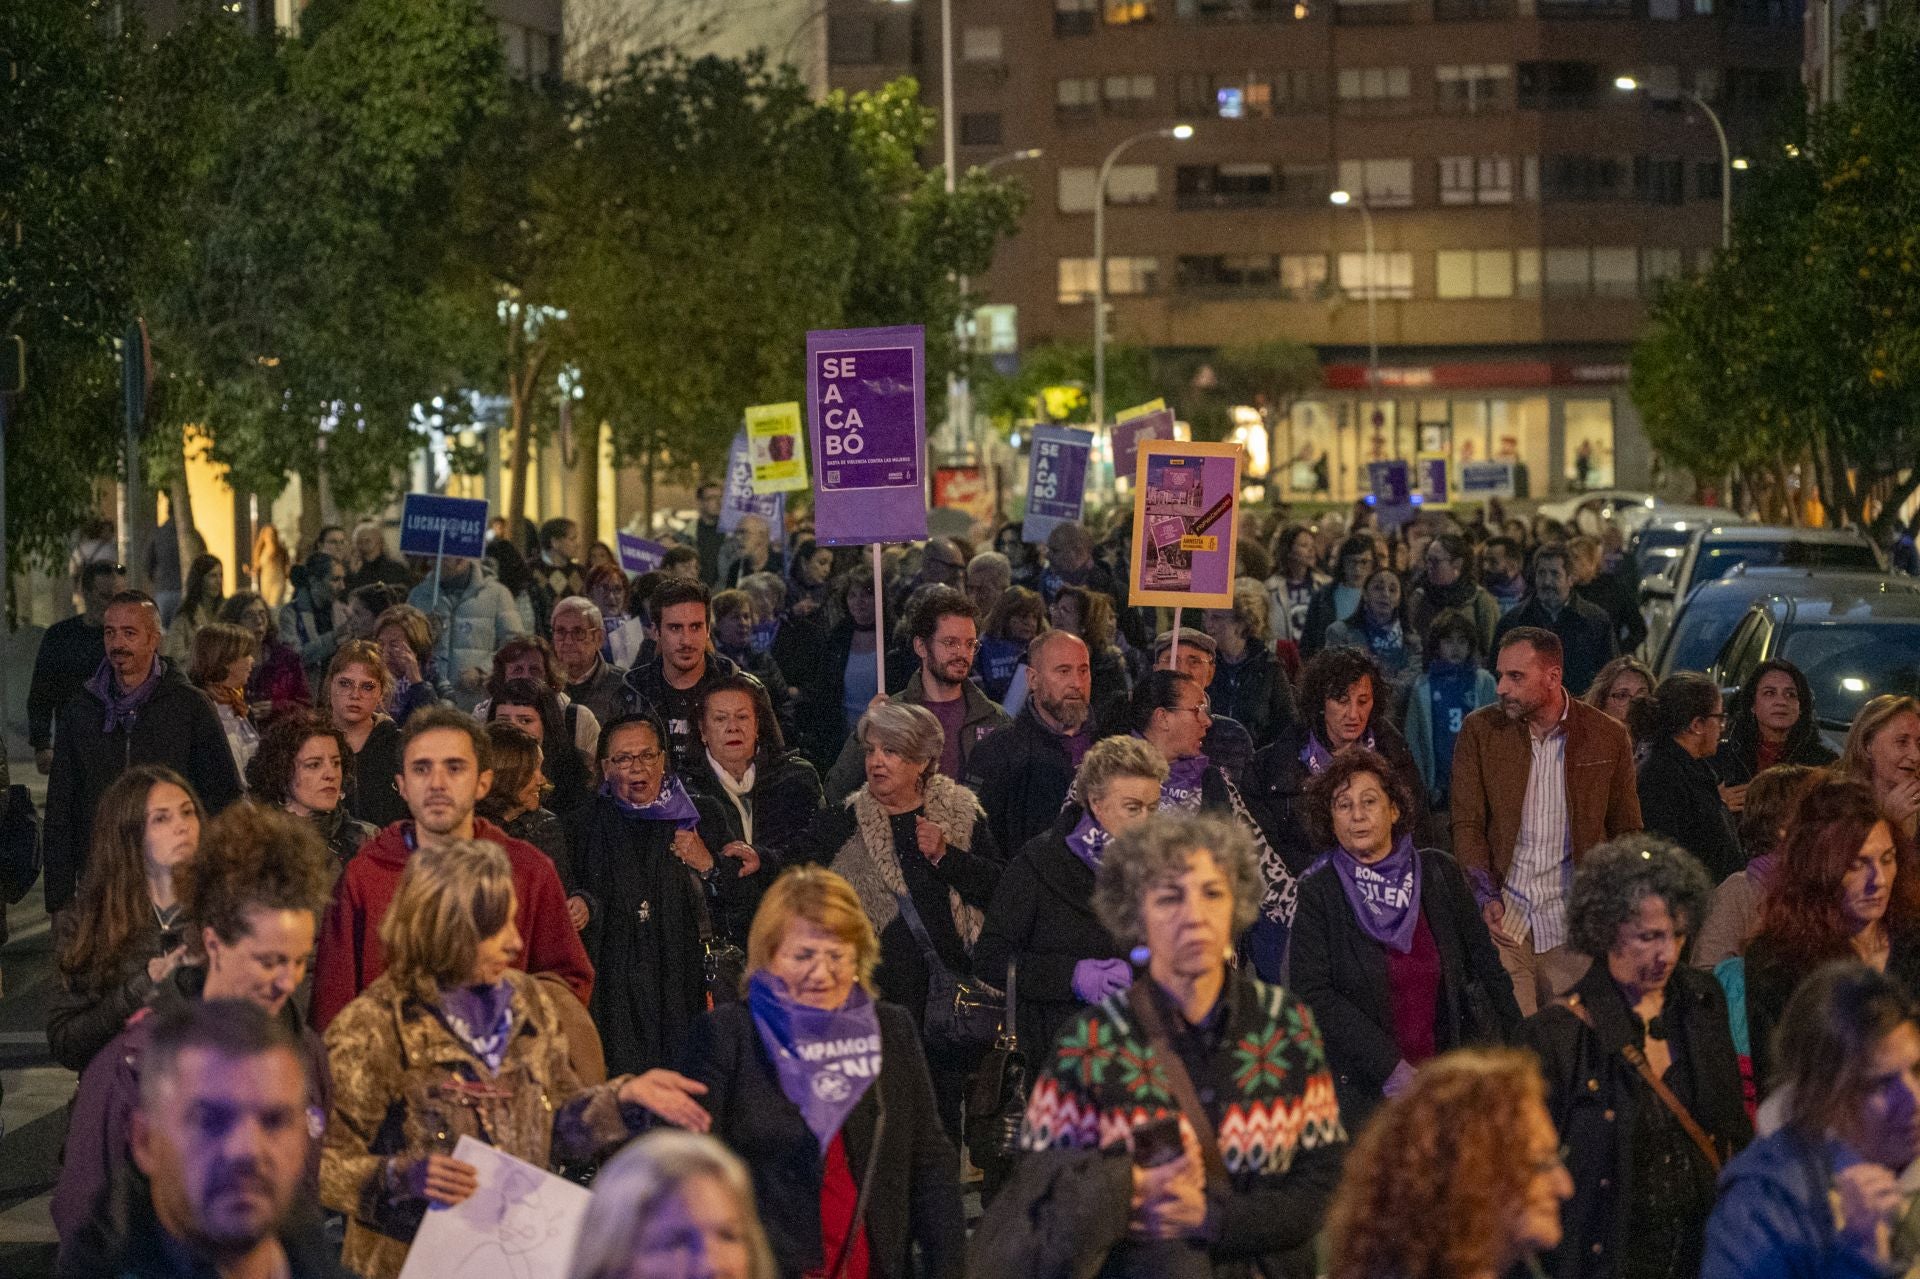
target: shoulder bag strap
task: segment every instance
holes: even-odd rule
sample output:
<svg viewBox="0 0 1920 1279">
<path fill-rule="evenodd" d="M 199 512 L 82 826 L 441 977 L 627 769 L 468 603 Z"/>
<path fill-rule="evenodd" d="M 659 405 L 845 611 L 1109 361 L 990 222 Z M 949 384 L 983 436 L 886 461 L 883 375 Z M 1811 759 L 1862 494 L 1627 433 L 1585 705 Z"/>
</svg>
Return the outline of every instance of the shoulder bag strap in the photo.
<svg viewBox="0 0 1920 1279">
<path fill-rule="evenodd" d="M 943 970 L 947 967 L 936 949 L 909 891 L 895 895 L 901 915 L 928 962 Z"/>
<path fill-rule="evenodd" d="M 1128 1005 L 1158 1057 L 1169 1087 L 1182 1112 L 1193 1127 L 1201 1145 L 1209 1180 L 1224 1189 L 1230 1185 L 1230 1177 L 1219 1150 L 1215 1129 L 1199 1099 L 1184 1063 L 1168 1038 L 1160 1012 L 1146 986 L 1151 977 L 1143 976 L 1130 985 L 1127 995 Z"/>
<path fill-rule="evenodd" d="M 996 1048 L 1003 1048 L 1009 1052 L 1019 1052 L 1016 1017 L 1017 954 L 1009 957 L 1006 982 L 1004 1019 L 1002 1033 Z"/>
<path fill-rule="evenodd" d="M 1650 1088 L 1661 1103 L 1675 1118 L 1706 1159 L 1716 1176 L 1721 1172 L 1723 1161 L 1711 1138 L 1661 1079 L 1655 1074 L 1641 1049 L 1632 1043 L 1625 1043 L 1621 1049 L 1622 1055 Z M 1598 1030 L 1592 1015 L 1577 995 L 1569 995 L 1562 1003 L 1591 1030 Z"/>
</svg>

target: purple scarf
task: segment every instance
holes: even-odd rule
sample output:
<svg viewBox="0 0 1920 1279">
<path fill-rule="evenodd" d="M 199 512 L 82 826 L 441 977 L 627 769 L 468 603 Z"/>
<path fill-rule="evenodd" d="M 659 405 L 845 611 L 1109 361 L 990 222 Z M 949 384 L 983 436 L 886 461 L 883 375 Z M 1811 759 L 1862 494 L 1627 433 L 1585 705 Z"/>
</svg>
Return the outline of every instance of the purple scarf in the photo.
<svg viewBox="0 0 1920 1279">
<path fill-rule="evenodd" d="M 1316 732 L 1310 732 L 1308 740 L 1299 753 L 1299 758 L 1307 767 L 1310 774 L 1316 776 L 1323 772 L 1333 761 L 1334 756 L 1321 742 Z M 1361 743 L 1368 750 L 1376 749 L 1374 736 L 1369 729 Z"/>
<path fill-rule="evenodd" d="M 105 704 L 106 712 L 102 731 L 109 735 L 124 728 L 130 732 L 143 708 L 157 688 L 162 669 L 160 659 L 156 657 L 149 673 L 143 682 L 126 693 L 119 693 L 111 665 L 105 658 L 84 686 Z"/>
<path fill-rule="evenodd" d="M 748 997 L 750 1010 L 763 1042 L 776 1067 L 782 1091 L 799 1110 L 824 1152 L 855 1106 L 875 1080 L 882 1066 L 880 1030 L 875 1003 L 863 988 L 855 985 L 843 1007 L 833 1010 L 816 1009 L 793 1000 L 778 977 L 762 969 L 750 979 Z"/>
<path fill-rule="evenodd" d="M 1410 834 L 1401 837 L 1387 856 L 1373 865 L 1363 865 L 1345 851 L 1337 850 L 1327 855 L 1363 932 L 1371 939 L 1404 955 L 1411 951 L 1419 917 L 1421 881 L 1420 862 Z"/>
<path fill-rule="evenodd" d="M 442 989 L 437 1011 L 444 1024 L 493 1070 L 498 1070 L 505 1055 L 511 1032 L 513 986 L 505 980 L 493 985 L 464 985 Z"/>
<path fill-rule="evenodd" d="M 1067 847 L 1091 869 L 1098 871 L 1106 845 L 1111 842 L 1112 836 L 1100 825 L 1089 806 L 1076 825 L 1066 838 Z"/>
<path fill-rule="evenodd" d="M 1764 894 L 1770 889 L 1772 879 L 1778 865 L 1780 853 L 1774 852 L 1756 856 L 1747 862 L 1745 869 L 1749 881 Z"/>
<path fill-rule="evenodd" d="M 1202 753 L 1169 762 L 1168 776 L 1161 790 L 1160 811 L 1198 811 L 1203 797 L 1202 787 L 1204 774 L 1210 765 L 1209 757 Z"/>
<path fill-rule="evenodd" d="M 663 781 L 654 800 L 644 805 L 635 805 L 619 797 L 611 782 L 603 783 L 599 793 L 611 800 L 622 815 L 639 820 L 672 822 L 678 830 L 693 830 L 699 825 L 698 810 L 676 775 L 668 775 Z"/>
</svg>

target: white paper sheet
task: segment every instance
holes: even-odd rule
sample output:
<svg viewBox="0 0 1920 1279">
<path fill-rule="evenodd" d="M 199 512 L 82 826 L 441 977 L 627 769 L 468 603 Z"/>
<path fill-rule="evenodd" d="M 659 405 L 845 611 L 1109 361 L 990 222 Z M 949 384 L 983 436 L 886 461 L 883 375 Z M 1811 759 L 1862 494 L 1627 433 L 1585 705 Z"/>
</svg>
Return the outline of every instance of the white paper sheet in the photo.
<svg viewBox="0 0 1920 1279">
<path fill-rule="evenodd" d="M 429 1208 L 409 1253 L 399 1279 L 551 1279 L 566 1272 L 590 1196 L 587 1190 L 465 1135 L 460 1138 L 452 1157 L 474 1165 L 478 1172 L 479 1191 L 458 1206 Z"/>
</svg>

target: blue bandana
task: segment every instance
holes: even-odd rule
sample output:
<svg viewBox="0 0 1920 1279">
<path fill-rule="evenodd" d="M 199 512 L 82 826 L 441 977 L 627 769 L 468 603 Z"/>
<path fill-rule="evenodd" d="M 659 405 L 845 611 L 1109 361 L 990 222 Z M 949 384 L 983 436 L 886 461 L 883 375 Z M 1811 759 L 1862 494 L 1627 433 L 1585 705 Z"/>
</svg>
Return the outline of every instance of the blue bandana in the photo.
<svg viewBox="0 0 1920 1279">
<path fill-rule="evenodd" d="M 777 976 L 760 969 L 749 981 L 748 1005 L 763 1042 L 775 1065 L 783 1092 L 798 1109 L 825 1152 L 849 1114 L 875 1080 L 882 1066 L 880 1028 L 872 996 L 856 984 L 840 1009 L 815 1009 L 793 999 Z"/>
<path fill-rule="evenodd" d="M 505 1056 L 512 1023 L 511 1003 L 514 987 L 505 980 L 493 985 L 465 985 L 442 989 L 437 1012 L 445 1025 L 493 1070 L 498 1070 Z"/>
<path fill-rule="evenodd" d="M 610 780 L 601 786 L 600 793 L 611 800 L 623 815 L 638 820 L 671 822 L 680 830 L 694 830 L 699 824 L 698 810 L 676 775 L 669 775 L 664 778 L 654 801 L 644 805 L 635 805 L 619 797 Z"/>
</svg>

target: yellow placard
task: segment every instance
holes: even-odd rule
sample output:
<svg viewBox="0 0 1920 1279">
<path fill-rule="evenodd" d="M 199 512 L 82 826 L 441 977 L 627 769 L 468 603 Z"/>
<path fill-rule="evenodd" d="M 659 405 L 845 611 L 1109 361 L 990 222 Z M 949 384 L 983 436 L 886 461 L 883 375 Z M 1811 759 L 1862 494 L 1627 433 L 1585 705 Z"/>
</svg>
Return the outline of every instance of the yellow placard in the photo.
<svg viewBox="0 0 1920 1279">
<path fill-rule="evenodd" d="M 748 458 L 752 467 L 752 490 L 756 494 L 801 490 L 808 487 L 804 432 L 800 406 L 796 401 L 750 407 L 745 410 L 745 424 L 748 440 Z"/>
<path fill-rule="evenodd" d="M 1116 416 L 1116 422 L 1126 422 L 1138 417 L 1163 410 L 1166 406 L 1163 398 L 1157 397 L 1147 402 L 1121 411 Z"/>
</svg>

